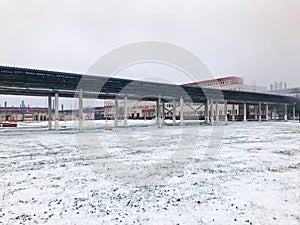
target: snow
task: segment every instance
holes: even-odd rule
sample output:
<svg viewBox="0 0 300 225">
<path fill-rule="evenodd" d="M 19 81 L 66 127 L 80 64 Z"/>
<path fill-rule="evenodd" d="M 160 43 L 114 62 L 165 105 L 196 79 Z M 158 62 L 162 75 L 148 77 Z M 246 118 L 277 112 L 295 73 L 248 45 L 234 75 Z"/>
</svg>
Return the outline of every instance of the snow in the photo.
<svg viewBox="0 0 300 225">
<path fill-rule="evenodd" d="M 18 128 L 0 128 L 0 224 L 38 224 L 42 223 L 53 224 L 300 224 L 300 124 L 295 122 L 234 122 L 224 126 L 220 123 L 214 126 L 200 125 L 198 121 L 191 125 L 182 126 L 164 126 L 159 130 L 153 121 L 129 121 L 130 128 L 115 128 L 111 130 L 104 129 L 113 125 L 113 121 L 85 121 L 85 131 L 79 134 L 76 129 L 77 125 L 70 122 L 60 122 L 61 131 L 47 131 L 47 122 L 20 124 Z"/>
</svg>

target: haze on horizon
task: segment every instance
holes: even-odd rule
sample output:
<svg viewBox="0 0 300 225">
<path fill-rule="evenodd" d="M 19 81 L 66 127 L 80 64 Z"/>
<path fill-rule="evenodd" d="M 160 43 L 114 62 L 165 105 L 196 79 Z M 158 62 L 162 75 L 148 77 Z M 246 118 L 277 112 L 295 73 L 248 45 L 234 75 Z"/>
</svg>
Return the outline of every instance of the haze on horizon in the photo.
<svg viewBox="0 0 300 225">
<path fill-rule="evenodd" d="M 162 2 L 157 0 L 151 1 L 140 0 L 126 1 L 113 0 L 108 2 L 104 1 L 88 0 L 84 2 L 60 0 L 46 1 L 30 0 L 25 1 L 9 0 L 0 0 L 0 26 L 1 30 L 0 55 L 0 65 L 4 65 L 83 73 L 99 58 L 111 50 L 130 43 L 147 40 L 154 40 L 172 43 L 188 49 L 194 53 L 206 64 L 216 77 L 235 75 L 243 77 L 246 83 L 269 87 L 270 83 L 277 81 L 287 82 L 288 87 L 300 87 L 300 31 L 299 27 L 300 17 L 300 0 L 247 0 L 177 1 L 167 0 Z M 143 79 L 155 76 L 177 83 L 186 83 L 191 81 L 179 72 L 169 68 L 145 65 L 130 68 L 119 72 L 116 76 L 134 79 Z M 0 96 L 1 106 L 6 99 L 10 105 L 18 106 L 24 97 L 16 97 Z M 27 97 L 24 102 L 31 105 L 45 105 L 45 98 L 39 98 L 31 99 Z M 70 106 L 70 101 L 66 101 L 66 105 Z M 211 79 L 210 76 L 202 79 Z"/>
</svg>

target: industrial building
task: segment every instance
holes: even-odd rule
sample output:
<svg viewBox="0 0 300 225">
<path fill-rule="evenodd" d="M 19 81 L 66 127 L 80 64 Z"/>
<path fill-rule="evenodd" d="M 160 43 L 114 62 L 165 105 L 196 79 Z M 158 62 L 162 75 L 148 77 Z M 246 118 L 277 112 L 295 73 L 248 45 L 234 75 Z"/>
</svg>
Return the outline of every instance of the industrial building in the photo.
<svg viewBox="0 0 300 225">
<path fill-rule="evenodd" d="M 38 107 L 22 107 L 22 105 L 19 107 L 8 107 L 6 102 L 4 107 L 0 107 L 0 121 L 3 122 L 9 121 L 12 122 L 25 121 L 23 122 L 42 121 L 48 121 L 48 108 Z M 97 120 L 104 119 L 104 107 L 87 107 L 83 109 L 83 118 L 86 120 Z M 59 110 L 58 117 L 58 121 L 65 121 L 77 119 L 79 114 L 78 109 L 72 110 Z M 51 119 L 54 120 L 54 114 L 55 108 L 50 111 L 52 112 Z"/>
</svg>

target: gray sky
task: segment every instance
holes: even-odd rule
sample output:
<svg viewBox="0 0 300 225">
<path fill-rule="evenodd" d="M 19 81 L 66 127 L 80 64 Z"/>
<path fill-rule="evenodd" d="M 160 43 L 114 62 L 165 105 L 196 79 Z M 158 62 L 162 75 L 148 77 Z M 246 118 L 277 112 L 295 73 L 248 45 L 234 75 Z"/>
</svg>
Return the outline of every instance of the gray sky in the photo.
<svg viewBox="0 0 300 225">
<path fill-rule="evenodd" d="M 164 41 L 176 44 L 192 51 L 207 65 L 216 77 L 232 75 L 243 76 L 246 83 L 268 86 L 275 81 L 286 81 L 289 87 L 300 86 L 300 31 L 299 27 L 300 19 L 300 0 L 294 0 L 193 0 L 188 1 L 160 0 L 103 1 L 99 0 L 76 1 L 54 0 L 28 0 L 24 1 L 10 0 L 0 0 L 0 65 L 7 65 L 84 73 L 100 57 L 114 48 L 133 42 L 148 40 Z M 149 66 L 144 67 L 138 66 L 119 72 L 119 76 L 137 79 L 159 74 L 163 78 L 169 79 L 171 75 L 177 83 L 190 81 L 186 77 L 171 69 L 153 67 Z M 32 105 L 45 105 L 45 98 L 32 99 L 25 98 L 26 103 Z M 10 105 L 19 105 L 21 98 L 11 98 L 0 96 L 1 106 L 6 98 Z"/>
</svg>

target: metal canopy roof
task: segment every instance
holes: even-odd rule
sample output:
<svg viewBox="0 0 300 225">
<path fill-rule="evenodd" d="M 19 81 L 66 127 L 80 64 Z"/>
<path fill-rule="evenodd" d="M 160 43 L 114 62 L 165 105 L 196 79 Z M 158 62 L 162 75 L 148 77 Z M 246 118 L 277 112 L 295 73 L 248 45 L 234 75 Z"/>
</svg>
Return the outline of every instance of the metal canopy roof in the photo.
<svg viewBox="0 0 300 225">
<path fill-rule="evenodd" d="M 220 100 L 227 99 L 228 103 L 253 103 L 255 104 L 259 102 L 272 104 L 295 104 L 300 105 L 298 99 L 291 97 L 279 95 L 249 92 L 236 91 L 213 89 L 209 88 L 193 87 L 178 85 L 132 80 L 80 74 L 51 71 L 34 69 L 0 66 L 0 94 L 13 95 L 46 96 L 52 96 L 57 93 L 62 97 L 77 97 L 79 89 L 83 89 L 83 94 L 85 98 L 92 98 L 107 99 L 122 98 L 126 96 L 130 99 L 145 100 L 157 100 L 159 95 L 166 100 L 178 99 L 182 96 L 185 101 L 204 102 L 208 99 Z"/>
</svg>

